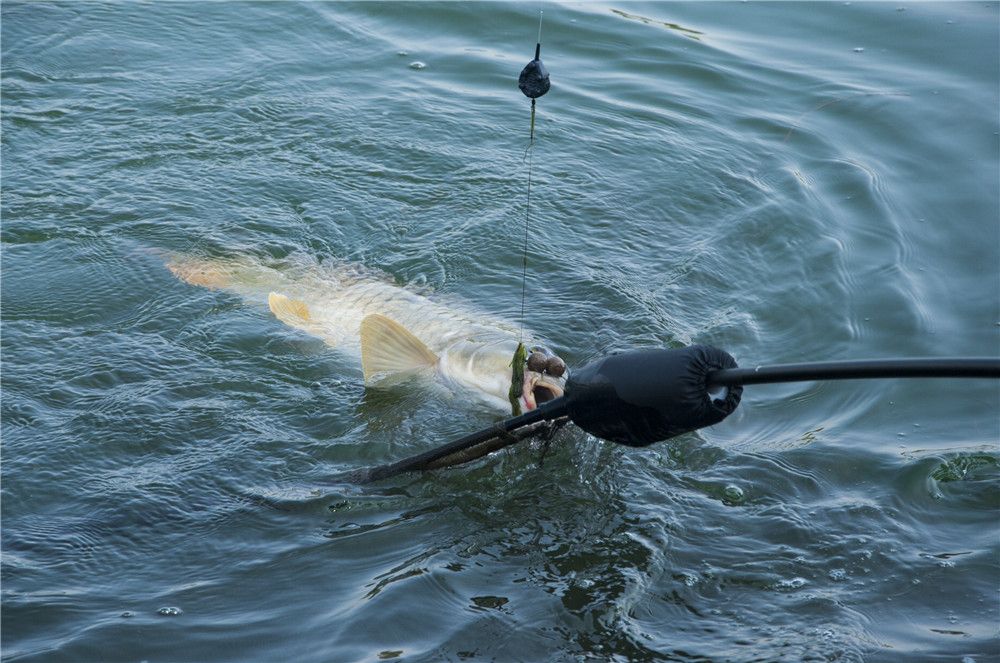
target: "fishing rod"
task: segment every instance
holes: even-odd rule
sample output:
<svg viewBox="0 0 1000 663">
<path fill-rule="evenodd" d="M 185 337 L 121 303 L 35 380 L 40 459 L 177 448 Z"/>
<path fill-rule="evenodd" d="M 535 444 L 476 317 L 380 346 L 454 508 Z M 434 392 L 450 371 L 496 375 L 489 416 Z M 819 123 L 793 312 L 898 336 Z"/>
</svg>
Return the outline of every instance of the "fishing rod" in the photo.
<svg viewBox="0 0 1000 663">
<path fill-rule="evenodd" d="M 695 345 L 677 349 L 646 349 L 615 354 L 593 362 L 571 373 L 563 396 L 547 402 L 522 415 L 508 419 L 421 454 L 354 473 L 353 480 L 362 483 L 384 479 L 407 472 L 429 470 L 465 463 L 539 434 L 550 436 L 568 422 L 599 438 L 629 446 L 642 447 L 721 422 L 738 407 L 744 385 L 851 379 L 920 378 L 1000 378 L 1000 358 L 978 357 L 887 359 L 838 361 L 768 365 L 740 369 L 731 355 L 713 346 Z"/>
<path fill-rule="evenodd" d="M 998 377 L 997 368 L 1000 364 L 998 359 L 961 357 L 957 358 L 924 358 L 868 360 L 850 360 L 777 365 L 719 370 L 709 376 L 710 383 L 718 385 L 735 385 L 760 384 L 801 381 L 883 378 L 932 378 L 936 377 L 981 378 Z"/>
</svg>

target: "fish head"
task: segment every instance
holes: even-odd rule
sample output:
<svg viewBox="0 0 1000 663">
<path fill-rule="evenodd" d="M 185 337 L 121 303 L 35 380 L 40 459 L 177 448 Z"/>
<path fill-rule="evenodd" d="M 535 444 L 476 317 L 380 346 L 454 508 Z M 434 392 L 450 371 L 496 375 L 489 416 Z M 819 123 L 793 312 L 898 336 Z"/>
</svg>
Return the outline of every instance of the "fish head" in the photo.
<svg viewBox="0 0 1000 663">
<path fill-rule="evenodd" d="M 520 398 L 522 407 L 525 411 L 529 411 L 544 403 L 564 395 L 567 373 L 565 362 L 553 352 L 544 346 L 534 345 L 531 350 L 526 360 L 522 390 Z"/>
<path fill-rule="evenodd" d="M 450 345 L 439 357 L 438 370 L 443 380 L 459 393 L 477 396 L 507 411 L 511 410 L 510 393 L 514 375 L 512 363 L 518 343 L 507 339 L 496 341 L 482 341 L 471 339 L 465 339 Z M 540 404 L 563 395 L 566 381 L 565 364 L 551 351 L 541 346 L 533 345 L 523 368 L 523 381 L 518 401 L 522 411 L 533 410 Z"/>
</svg>

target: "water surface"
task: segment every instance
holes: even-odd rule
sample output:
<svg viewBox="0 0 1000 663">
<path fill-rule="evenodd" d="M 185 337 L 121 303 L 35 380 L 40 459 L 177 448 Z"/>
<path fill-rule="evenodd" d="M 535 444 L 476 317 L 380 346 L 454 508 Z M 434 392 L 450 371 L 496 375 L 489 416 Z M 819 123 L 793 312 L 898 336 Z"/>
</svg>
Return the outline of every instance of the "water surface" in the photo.
<svg viewBox="0 0 1000 663">
<path fill-rule="evenodd" d="M 989 381 L 872 381 L 749 387 L 739 410 L 721 425 L 643 450 L 620 448 L 569 429 L 547 453 L 525 445 L 467 467 L 352 488 L 332 479 L 342 472 L 416 453 L 496 420 L 497 414 L 460 398 L 415 389 L 365 393 L 357 362 L 274 320 L 263 306 L 179 282 L 162 266 L 166 252 L 357 263 L 437 299 L 517 321 L 525 201 L 528 106 L 515 78 L 532 53 L 539 6 L 483 3 L 2 3 L 2 656 L 8 661 L 551 660 L 1000 661 L 997 518 L 1000 507 L 1000 387 Z M 709 342 L 729 350 L 742 365 L 851 358 L 999 354 L 1000 162 L 998 3 L 545 4 L 544 56 L 554 87 L 538 104 L 528 260 L 528 325 L 575 366 L 617 349 Z"/>
</svg>

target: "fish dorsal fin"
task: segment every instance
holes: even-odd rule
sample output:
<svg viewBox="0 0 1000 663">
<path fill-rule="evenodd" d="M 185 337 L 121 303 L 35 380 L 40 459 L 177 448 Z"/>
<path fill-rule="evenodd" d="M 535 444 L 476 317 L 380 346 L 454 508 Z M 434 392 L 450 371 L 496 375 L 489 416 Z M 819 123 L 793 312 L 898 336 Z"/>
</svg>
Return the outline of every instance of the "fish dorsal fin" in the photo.
<svg viewBox="0 0 1000 663">
<path fill-rule="evenodd" d="M 311 316 L 307 305 L 303 301 L 291 299 L 284 295 L 273 292 L 268 295 L 268 304 L 271 311 L 281 321 L 292 326 L 298 326 L 304 323 L 311 322 Z"/>
<path fill-rule="evenodd" d="M 370 314 L 361 321 L 360 330 L 362 366 L 365 382 L 369 383 L 382 374 L 394 374 L 434 366 L 438 360 L 437 356 L 421 341 L 397 322 L 380 314 Z"/>
</svg>

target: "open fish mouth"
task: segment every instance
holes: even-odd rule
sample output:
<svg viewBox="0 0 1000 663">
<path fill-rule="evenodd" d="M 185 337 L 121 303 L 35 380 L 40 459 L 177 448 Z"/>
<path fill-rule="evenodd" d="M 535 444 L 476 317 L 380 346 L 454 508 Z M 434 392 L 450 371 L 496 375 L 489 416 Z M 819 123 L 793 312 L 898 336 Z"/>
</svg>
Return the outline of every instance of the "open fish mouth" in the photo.
<svg viewBox="0 0 1000 663">
<path fill-rule="evenodd" d="M 539 373 L 529 372 L 526 376 L 522 393 L 525 406 L 527 410 L 533 410 L 539 405 L 563 396 L 564 392 L 562 385 L 555 382 L 550 378 Z"/>
</svg>

